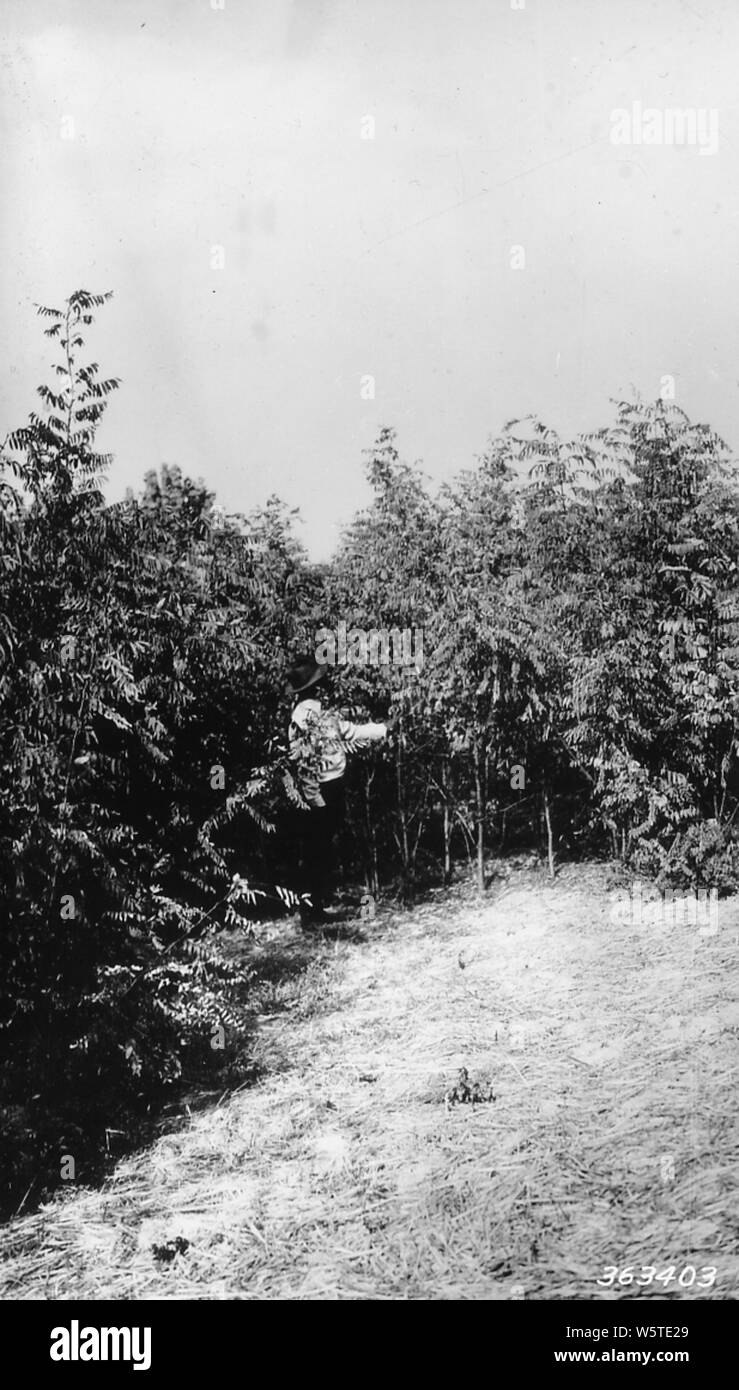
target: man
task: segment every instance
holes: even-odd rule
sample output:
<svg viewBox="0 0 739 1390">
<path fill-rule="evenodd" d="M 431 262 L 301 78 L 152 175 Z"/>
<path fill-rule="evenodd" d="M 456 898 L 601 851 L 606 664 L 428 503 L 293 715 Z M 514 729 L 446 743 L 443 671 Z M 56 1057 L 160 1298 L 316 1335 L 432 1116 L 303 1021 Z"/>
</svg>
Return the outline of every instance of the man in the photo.
<svg viewBox="0 0 739 1390">
<path fill-rule="evenodd" d="M 317 663 L 311 655 L 298 659 L 287 675 L 292 694 L 302 696 L 293 710 L 289 727 L 290 755 L 295 767 L 297 788 L 307 808 L 296 810 L 297 832 L 301 849 L 302 892 L 310 894 L 310 905 L 301 906 L 301 924 L 308 928 L 331 920 L 325 910 L 330 891 L 330 879 L 333 866 L 334 842 L 343 822 L 345 809 L 344 782 L 347 755 L 371 743 L 384 740 L 394 726 L 394 717 L 382 723 L 353 724 L 322 704 L 320 698 L 305 698 L 306 693 L 325 683 L 330 667 Z"/>
</svg>

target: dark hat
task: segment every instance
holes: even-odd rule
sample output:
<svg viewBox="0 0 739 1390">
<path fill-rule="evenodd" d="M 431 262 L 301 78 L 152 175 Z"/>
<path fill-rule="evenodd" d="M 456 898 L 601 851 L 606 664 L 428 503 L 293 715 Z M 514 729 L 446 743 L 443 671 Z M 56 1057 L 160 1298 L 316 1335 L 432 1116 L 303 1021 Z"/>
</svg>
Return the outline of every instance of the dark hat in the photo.
<svg viewBox="0 0 739 1390">
<path fill-rule="evenodd" d="M 323 679 L 329 670 L 329 665 L 317 663 L 311 655 L 307 654 L 298 658 L 288 672 L 287 678 L 293 693 L 297 694 L 315 685 Z"/>
</svg>

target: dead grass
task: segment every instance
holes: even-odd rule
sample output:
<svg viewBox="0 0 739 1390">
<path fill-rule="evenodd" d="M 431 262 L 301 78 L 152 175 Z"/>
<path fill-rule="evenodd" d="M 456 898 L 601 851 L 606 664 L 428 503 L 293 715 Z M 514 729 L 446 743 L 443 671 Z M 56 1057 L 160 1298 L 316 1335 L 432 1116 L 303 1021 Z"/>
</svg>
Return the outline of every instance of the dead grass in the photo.
<svg viewBox="0 0 739 1390">
<path fill-rule="evenodd" d="M 66 1191 L 36 1214 L 12 1222 L 1 1235 L 6 1299 L 502 1299 L 737 1298 L 739 1185 L 736 1068 L 739 1015 L 735 987 L 739 901 L 721 903 L 717 936 L 702 936 L 690 925 L 644 931 L 612 920 L 601 867 L 565 869 L 553 887 L 539 873 L 515 873 L 481 903 L 463 891 L 438 895 L 409 913 L 386 913 L 367 926 L 365 941 L 323 943 L 308 974 L 274 986 L 275 1010 L 261 1021 L 255 1050 L 262 1081 L 193 1116 L 190 1127 L 121 1164 L 100 1191 Z M 717 1267 L 714 1288 L 600 1286 L 595 1282 L 610 1266 Z M 448 1101 L 462 1066 L 496 1098 L 476 1105 Z M 155 1261 L 151 1248 L 180 1236 L 190 1247 L 168 1265 Z M 271 929 L 288 955 L 304 949 L 288 925 Z"/>
</svg>

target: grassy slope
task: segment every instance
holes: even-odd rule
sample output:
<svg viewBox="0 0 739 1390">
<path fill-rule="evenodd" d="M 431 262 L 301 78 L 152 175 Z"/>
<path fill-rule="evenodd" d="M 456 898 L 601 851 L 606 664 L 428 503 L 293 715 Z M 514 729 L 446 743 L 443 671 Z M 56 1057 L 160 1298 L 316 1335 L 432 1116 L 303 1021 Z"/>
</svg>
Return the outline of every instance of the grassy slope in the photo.
<svg viewBox="0 0 739 1390">
<path fill-rule="evenodd" d="M 256 1045 L 263 1081 L 194 1116 L 190 1127 L 123 1162 L 102 1192 L 66 1192 L 35 1216 L 17 1219 L 5 1232 L 4 1292 L 8 1298 L 284 1298 L 466 1299 L 635 1297 L 633 1285 L 604 1290 L 596 1282 L 606 1266 L 717 1266 L 716 1286 L 701 1293 L 653 1283 L 641 1297 L 736 1298 L 739 1165 L 735 1088 L 739 1018 L 735 988 L 739 903 L 721 903 L 718 935 L 704 938 L 691 926 L 643 930 L 612 923 L 602 868 L 565 869 L 553 887 L 537 872 L 515 872 L 481 903 L 464 890 L 435 896 L 409 913 L 387 913 L 366 928 L 365 940 L 318 945 L 307 970 L 274 987 L 274 1012 L 261 1021 Z M 497 1097 L 479 1105 L 449 1103 L 448 1095 L 463 1065 Z M 178 1236 L 190 1241 L 188 1251 L 167 1266 L 154 1260 L 150 1246 Z M 302 947 L 290 926 L 279 926 L 267 948 L 299 961 Z"/>
</svg>

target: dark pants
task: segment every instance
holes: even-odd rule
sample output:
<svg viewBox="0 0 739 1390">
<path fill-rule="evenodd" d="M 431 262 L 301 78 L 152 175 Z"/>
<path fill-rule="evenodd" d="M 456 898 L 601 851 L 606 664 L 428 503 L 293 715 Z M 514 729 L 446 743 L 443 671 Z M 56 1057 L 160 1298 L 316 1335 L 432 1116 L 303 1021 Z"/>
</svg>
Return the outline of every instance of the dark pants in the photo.
<svg viewBox="0 0 739 1390">
<path fill-rule="evenodd" d="M 335 843 L 343 824 L 345 812 L 344 781 L 342 777 L 320 784 L 320 792 L 326 806 L 296 811 L 296 827 L 299 851 L 298 891 L 310 895 L 313 910 L 319 911 L 326 905 L 331 893 L 331 881 L 335 866 L 336 848 Z"/>
</svg>

